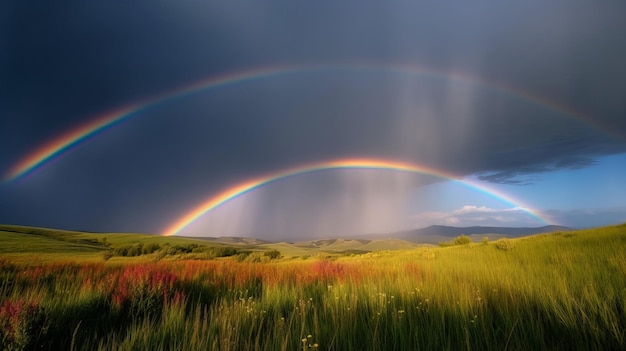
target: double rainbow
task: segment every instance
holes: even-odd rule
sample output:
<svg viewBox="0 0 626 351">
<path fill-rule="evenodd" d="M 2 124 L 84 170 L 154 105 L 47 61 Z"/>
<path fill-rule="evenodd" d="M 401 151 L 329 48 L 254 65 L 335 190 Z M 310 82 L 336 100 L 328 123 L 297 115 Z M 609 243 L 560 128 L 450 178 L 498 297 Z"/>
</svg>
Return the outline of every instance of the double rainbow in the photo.
<svg viewBox="0 0 626 351">
<path fill-rule="evenodd" d="M 261 177 L 247 181 L 227 189 L 220 193 L 211 197 L 176 221 L 165 230 L 162 235 L 169 236 L 177 234 L 206 213 L 235 198 L 260 187 L 285 178 L 318 171 L 334 169 L 368 169 L 389 170 L 414 173 L 438 177 L 446 180 L 455 181 L 488 195 L 525 212 L 540 223 L 546 224 L 551 221 L 537 212 L 524 205 L 519 201 L 488 187 L 484 184 L 462 179 L 450 174 L 428 167 L 403 162 L 375 159 L 343 159 L 310 164 L 284 170 Z"/>
<path fill-rule="evenodd" d="M 142 111 L 190 94 L 234 84 L 298 73 L 339 70 L 340 71 L 375 72 L 406 75 L 470 83 L 482 88 L 539 106 L 569 117 L 590 123 L 587 117 L 568 107 L 532 93 L 497 82 L 485 80 L 465 74 L 454 72 L 446 72 L 428 68 L 397 64 L 378 65 L 374 64 L 353 64 L 349 65 L 322 65 L 312 66 L 308 65 L 294 66 L 268 67 L 225 74 L 204 80 L 104 114 L 96 117 L 84 124 L 70 130 L 62 134 L 28 154 L 13 165 L 3 177 L 4 181 L 12 181 L 31 173 L 55 159 L 60 157 L 76 146 L 90 139 L 102 131 L 113 127 L 132 117 L 138 115 Z"/>
</svg>

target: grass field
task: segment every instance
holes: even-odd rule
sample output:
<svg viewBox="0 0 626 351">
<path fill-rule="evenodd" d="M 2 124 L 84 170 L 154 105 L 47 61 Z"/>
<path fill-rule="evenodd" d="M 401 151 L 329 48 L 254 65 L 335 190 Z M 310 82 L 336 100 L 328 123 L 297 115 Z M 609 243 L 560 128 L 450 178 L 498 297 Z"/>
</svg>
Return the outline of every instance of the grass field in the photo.
<svg viewBox="0 0 626 351">
<path fill-rule="evenodd" d="M 626 225 L 582 231 L 538 235 L 524 238 L 449 247 L 416 247 L 405 250 L 380 250 L 360 254 L 352 252 L 325 252 L 300 246 L 295 254 L 273 260 L 262 252 L 272 249 L 292 249 L 292 245 L 241 246 L 233 256 L 202 259 L 225 244 L 182 238 L 166 238 L 143 235 L 92 234 L 4 226 L 0 228 L 0 328 L 2 349 L 151 350 L 478 350 L 617 350 L 626 348 Z M 105 256 L 121 246 L 160 244 L 158 251 L 131 257 Z M 184 253 L 177 249 L 194 244 L 192 251 Z M 335 247 L 342 250 L 349 244 L 338 242 Z"/>
</svg>

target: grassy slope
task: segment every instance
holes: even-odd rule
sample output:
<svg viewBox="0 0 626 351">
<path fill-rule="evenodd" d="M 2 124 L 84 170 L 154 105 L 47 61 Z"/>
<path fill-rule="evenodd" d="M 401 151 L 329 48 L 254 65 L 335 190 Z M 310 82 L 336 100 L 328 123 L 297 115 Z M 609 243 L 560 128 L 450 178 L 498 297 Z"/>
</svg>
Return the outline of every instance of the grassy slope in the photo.
<svg viewBox="0 0 626 351">
<path fill-rule="evenodd" d="M 323 254 L 340 254 L 346 252 L 359 252 L 386 250 L 405 249 L 418 246 L 417 244 L 397 239 L 371 240 L 355 240 L 333 239 L 299 243 L 268 243 L 247 239 L 230 238 L 198 239 L 187 237 L 165 237 L 152 235 L 128 233 L 94 233 L 9 225 L 0 225 L 0 255 L 7 257 L 25 257 L 29 254 L 35 253 L 42 254 L 42 258 L 50 259 L 59 258 L 69 258 L 74 255 L 81 259 L 91 258 L 96 259 L 100 257 L 103 251 L 124 245 L 128 245 L 157 243 L 161 245 L 181 245 L 196 244 L 209 247 L 232 246 L 242 250 L 260 251 L 279 250 L 283 256 L 288 258 Z"/>
<path fill-rule="evenodd" d="M 193 243 L 210 247 L 226 246 L 220 243 L 212 243 L 197 239 L 174 237 L 165 237 L 143 234 L 121 233 L 91 233 L 44 228 L 8 225 L 0 225 L 0 258 L 15 260 L 23 262 L 60 261 L 76 260 L 83 261 L 101 261 L 103 253 L 111 248 L 141 243 L 145 245 L 152 243 L 175 245 L 187 245 Z M 120 258 L 115 256 L 111 262 L 126 261 L 144 261 L 148 257 Z"/>
<path fill-rule="evenodd" d="M 97 326 L 104 328 L 119 322 L 120 315 L 108 306 L 110 300 L 100 284 L 99 265 L 82 272 L 80 267 L 50 267 L 61 270 L 53 280 L 40 279 L 30 288 L 28 272 L 20 269 L 6 270 L 7 281 L 0 280 L 0 297 L 37 296 L 56 322 L 64 327 L 55 331 L 54 340 L 71 340 L 71 333 L 80 326 L 78 345 L 85 349 L 148 349 L 306 349 L 299 340 L 318 342 L 321 349 L 392 349 L 403 350 L 426 349 L 625 349 L 626 341 L 623 331 L 626 327 L 626 225 L 590 230 L 540 235 L 510 240 L 514 247 L 508 250 L 498 249 L 496 242 L 442 248 L 436 247 L 376 252 L 333 260 L 285 260 L 269 263 L 237 263 L 233 260 L 207 261 L 174 261 L 151 263 L 149 269 L 165 269 L 178 275 L 183 282 L 176 289 L 189 297 L 200 294 L 209 298 L 203 305 L 190 298 L 186 306 L 166 305 L 160 318 L 141 318 L 143 309 L 134 310 L 121 331 L 99 330 L 100 340 L 88 328 L 87 318 L 95 307 L 101 309 Z M 90 279 L 80 279 L 62 270 L 76 270 L 79 274 L 90 275 Z M 116 274 L 118 268 L 110 268 L 103 274 Z M 23 283 L 13 286 L 16 276 Z M 59 291 L 67 297 L 59 300 Z"/>
<path fill-rule="evenodd" d="M 103 243 L 103 239 L 114 247 L 141 243 L 146 244 L 153 243 L 177 245 L 185 245 L 194 243 L 200 245 L 207 244 L 207 241 L 192 238 L 174 237 L 165 237 L 152 235 L 129 233 L 92 233 L 52 229 L 9 225 L 0 225 L 0 238 L 5 244 L 10 245 L 5 248 L 0 248 L 0 253 L 17 252 L 54 252 L 55 250 L 64 251 L 82 251 L 90 252 L 108 249 Z M 217 243 L 216 244 L 210 243 L 211 246 L 223 246 L 223 244 Z"/>
<path fill-rule="evenodd" d="M 62 253 L 91 253 L 101 251 L 101 246 L 87 243 L 75 242 L 70 242 L 51 237 L 41 235 L 10 232 L 4 231 L 0 231 L 0 253 L 53 253 L 57 252 Z"/>
</svg>

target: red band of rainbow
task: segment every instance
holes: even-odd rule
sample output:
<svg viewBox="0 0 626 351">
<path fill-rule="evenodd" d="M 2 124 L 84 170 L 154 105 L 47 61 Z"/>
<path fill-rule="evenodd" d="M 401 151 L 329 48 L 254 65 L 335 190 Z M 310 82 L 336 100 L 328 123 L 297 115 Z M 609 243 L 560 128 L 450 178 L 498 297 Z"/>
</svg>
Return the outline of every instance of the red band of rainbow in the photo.
<svg viewBox="0 0 626 351">
<path fill-rule="evenodd" d="M 403 162 L 375 159 L 343 159 L 311 164 L 295 167 L 250 180 L 229 188 L 210 198 L 177 220 L 164 231 L 162 235 L 167 236 L 175 235 L 206 213 L 227 202 L 241 195 L 272 182 L 289 177 L 322 170 L 335 169 L 375 169 L 401 171 L 434 176 L 444 179 L 458 182 L 513 206 L 527 213 L 541 224 L 549 224 L 551 220 L 523 204 L 519 201 L 493 189 L 488 188 L 485 184 L 460 179 L 453 175 L 428 167 Z"/>
</svg>

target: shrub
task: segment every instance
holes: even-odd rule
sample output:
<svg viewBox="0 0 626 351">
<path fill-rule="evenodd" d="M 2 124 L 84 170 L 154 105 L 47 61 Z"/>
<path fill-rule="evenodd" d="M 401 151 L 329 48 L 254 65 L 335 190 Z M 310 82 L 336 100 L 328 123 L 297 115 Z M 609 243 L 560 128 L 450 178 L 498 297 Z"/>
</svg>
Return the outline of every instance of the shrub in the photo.
<svg viewBox="0 0 626 351">
<path fill-rule="evenodd" d="M 264 256 L 268 257 L 271 259 L 276 259 L 280 257 L 281 255 L 280 251 L 273 249 L 275 250 L 271 250 L 264 253 Z"/>
<path fill-rule="evenodd" d="M 241 252 L 236 255 L 236 259 L 238 262 L 242 262 L 246 260 L 250 253 L 248 252 Z"/>
<path fill-rule="evenodd" d="M 496 242 L 496 246 L 498 249 L 505 250 L 510 250 L 514 248 L 514 242 L 509 239 L 504 238 L 497 241 Z"/>
<path fill-rule="evenodd" d="M 466 235 L 460 235 L 454 239 L 454 245 L 468 245 L 472 242 L 470 237 Z"/>
<path fill-rule="evenodd" d="M 175 248 L 177 255 L 178 253 L 183 254 L 187 254 L 193 252 L 194 249 L 198 248 L 199 245 L 195 244 L 191 244 L 187 245 L 178 245 L 174 246 L 174 250 Z"/>
<path fill-rule="evenodd" d="M 488 244 L 489 242 L 489 237 L 483 237 L 482 239 L 482 243 L 484 244 Z"/>
<path fill-rule="evenodd" d="M 103 259 L 106 261 L 113 257 L 114 255 L 113 251 L 111 250 L 105 250 L 107 251 L 103 252 Z"/>
<path fill-rule="evenodd" d="M 199 248 L 199 245 L 195 244 L 191 244 L 187 245 L 180 245 L 168 246 L 164 245 L 164 252 L 168 255 L 174 256 L 175 255 L 184 254 L 188 254 L 193 252 Z"/>
<path fill-rule="evenodd" d="M 103 237 L 101 240 L 102 245 L 106 247 L 111 247 L 111 244 L 108 242 L 106 237 Z"/>
<path fill-rule="evenodd" d="M 114 249 L 114 255 L 117 256 L 127 256 L 130 246 L 129 245 L 125 245 L 125 246 L 118 247 Z"/>
<path fill-rule="evenodd" d="M 138 245 L 136 246 L 132 246 L 128 249 L 127 254 L 127 256 L 132 256 L 130 257 L 139 256 L 142 254 L 142 246 Z"/>
<path fill-rule="evenodd" d="M 212 249 L 214 252 L 216 257 L 228 257 L 236 255 L 239 251 L 235 248 L 230 246 L 227 246 L 223 247 L 216 247 Z"/>
<path fill-rule="evenodd" d="M 204 245 L 201 245 L 192 249 L 192 253 L 202 253 L 211 252 L 211 249 Z"/>
<path fill-rule="evenodd" d="M 157 243 L 152 243 L 144 246 L 143 246 L 142 250 L 142 254 L 150 254 L 157 251 L 161 249 L 161 246 Z"/>
</svg>

